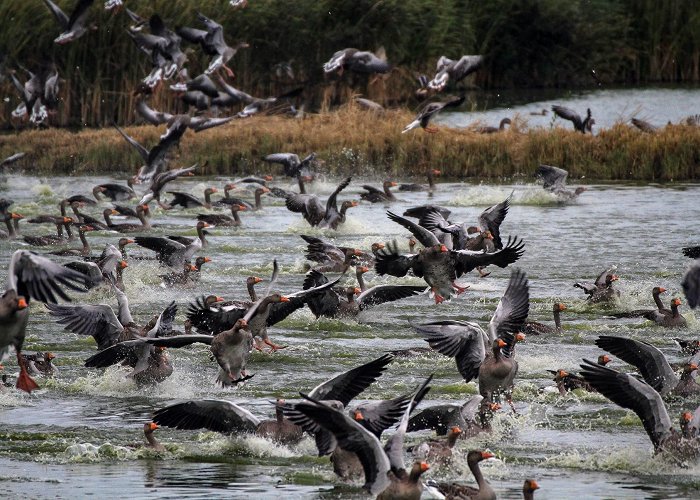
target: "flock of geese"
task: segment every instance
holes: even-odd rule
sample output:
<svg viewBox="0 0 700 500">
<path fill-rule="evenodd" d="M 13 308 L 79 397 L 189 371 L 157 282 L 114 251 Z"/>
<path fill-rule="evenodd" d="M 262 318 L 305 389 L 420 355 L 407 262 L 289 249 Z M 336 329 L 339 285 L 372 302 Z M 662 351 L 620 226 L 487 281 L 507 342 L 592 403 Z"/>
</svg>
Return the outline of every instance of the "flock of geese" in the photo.
<svg viewBox="0 0 700 500">
<path fill-rule="evenodd" d="M 136 150 L 144 163 L 127 183 L 112 182 L 96 185 L 91 194 L 77 193 L 59 202 L 57 213 L 37 215 L 25 222 L 56 227 L 55 235 L 22 234 L 19 223 L 24 219 L 9 199 L 0 199 L 0 213 L 6 226 L 5 238 L 52 250 L 43 254 L 21 248 L 12 254 L 0 306 L 0 351 L 4 357 L 14 346 L 19 370 L 16 387 L 29 393 L 39 387 L 31 376 L 56 374 L 52 353 L 22 354 L 32 301 L 43 302 L 54 320 L 72 333 L 94 337 L 98 351 L 84 362 L 86 367 L 99 368 L 120 364 L 132 370 L 127 375 L 140 385 L 158 384 L 174 373 L 168 352 L 198 343 L 207 345 L 218 368 L 216 383 L 225 388 L 256 381 L 247 364 L 253 349 L 273 353 L 282 348 L 271 339 L 267 329 L 305 306 L 317 317 L 355 318 L 360 311 L 427 292 L 437 305 L 468 289 L 456 281 L 472 271 L 486 277 L 488 265 L 504 268 L 516 263 L 526 250 L 522 239 L 514 235 L 502 237 L 500 227 L 510 208 L 511 197 L 483 211 L 476 221 L 452 221 L 449 209 L 429 204 L 410 208 L 400 215 L 388 209 L 386 216 L 411 234 L 407 254 L 397 242 L 377 242 L 368 249 L 342 247 L 313 236 L 301 236 L 307 244 L 306 258 L 313 263 L 298 291 L 282 294 L 275 290 L 279 269 L 276 261 L 264 294 L 255 288 L 263 279 L 253 275 L 246 280 L 247 300 L 229 300 L 213 295 L 196 296 L 187 306 L 182 332 L 175 327 L 178 306 L 173 302 L 143 326 L 133 320 L 122 275 L 132 258 L 155 259 L 163 269 L 162 281 L 168 286 L 196 286 L 208 257 L 199 254 L 208 247 L 207 228 L 240 226 L 242 212 L 261 210 L 264 196 L 283 198 L 287 209 L 302 216 L 311 226 L 336 230 L 359 200 L 338 200 L 353 179 L 345 177 L 325 201 L 305 190 L 319 163 L 315 154 L 274 153 L 264 158 L 298 183 L 298 193 L 272 186 L 272 176 L 240 178 L 226 184 L 219 200 L 217 187 L 207 187 L 202 195 L 165 189 L 179 177 L 196 175 L 197 165 L 171 169 L 169 154 L 190 127 L 196 133 L 234 119 L 161 113 L 152 109 L 141 99 L 137 110 L 148 121 L 168 128 L 150 150 L 115 125 L 117 132 Z M 477 381 L 479 394 L 462 405 L 419 406 L 430 389 L 431 376 L 414 390 L 391 399 L 352 406 L 352 400 L 380 378 L 395 357 L 413 355 L 413 351 L 391 353 L 337 375 L 292 401 L 277 400 L 274 419 L 261 421 L 241 405 L 221 400 L 190 400 L 159 409 L 143 429 L 149 448 L 164 450 L 153 434 L 160 425 L 180 429 L 205 429 L 230 434 L 253 433 L 284 444 L 298 443 L 307 433 L 314 437 L 320 456 L 330 456 L 334 471 L 343 479 L 364 477 L 364 489 L 382 499 L 419 499 L 425 487 L 445 498 L 496 499 L 496 493 L 480 471 L 479 463 L 494 456 L 486 450 L 470 450 L 466 458 L 477 484 L 476 488 L 461 483 L 421 481 L 430 465 L 447 463 L 459 438 L 489 431 L 494 413 L 506 402 L 514 409 L 512 395 L 518 372 L 517 345 L 528 334 L 560 334 L 563 303 L 553 305 L 554 327 L 529 321 L 529 281 L 524 271 L 516 268 L 488 325 L 456 320 L 429 321 L 412 325 L 432 350 L 455 360 L 457 371 L 465 382 Z M 609 368 L 610 355 L 583 361 L 579 375 L 555 369 L 554 380 L 561 393 L 577 388 L 598 392 L 639 416 L 657 452 L 681 460 L 700 456 L 700 409 L 682 414 L 676 431 L 663 401 L 668 394 L 689 398 L 700 393 L 694 378 L 700 361 L 698 342 L 682 345 L 690 359 L 676 368 L 651 343 L 602 335 L 595 345 L 639 369 L 639 377 Z M 164 80 L 181 79 L 170 87 L 195 103 L 203 95 L 207 106 L 245 105 L 237 117 L 251 116 L 280 98 L 256 99 L 228 85 L 221 73 L 233 77 L 229 63 L 243 43 L 231 47 L 224 41 L 223 26 L 200 14 L 197 28 L 168 29 L 157 14 L 146 20 L 125 8 L 133 24 L 127 32 L 154 63 L 151 73 L 144 78 L 141 93 L 153 92 Z M 11 75 L 24 100 L 14 114 L 41 123 L 57 104 L 58 71 L 53 69 L 32 74 L 24 85 Z M 479 68 L 482 56 L 465 56 L 455 61 L 441 56 L 434 79 L 421 78 L 420 94 L 433 95 Z M 164 210 L 201 209 L 193 223 L 197 237 L 151 236 L 154 203 Z M 391 65 L 371 52 L 346 49 L 336 52 L 324 66 L 326 72 L 386 73 Z M 44 0 L 62 28 L 55 43 L 69 43 L 87 33 L 91 0 L 80 0 L 69 17 L 50 0 Z M 364 184 L 360 201 L 389 205 L 396 199 L 393 190 L 433 192 L 438 169 L 426 171 L 427 184 L 399 184 L 387 179 L 380 188 Z M 653 289 L 654 309 L 626 312 L 618 316 L 644 318 L 669 329 L 687 326 L 675 297 L 667 309 L 660 298 L 664 288 Z M 586 188 L 569 189 L 566 170 L 541 164 L 535 172 L 546 190 L 563 203 L 575 200 Z M 611 268 L 600 274 L 593 283 L 575 283 L 594 304 L 617 300 L 616 275 Z M 181 40 L 199 45 L 210 61 L 204 74 L 190 80 L 186 75 Z M 70 304 L 69 292 L 87 292 L 97 287 L 111 289 L 118 305 Z M 429 121 L 442 110 L 462 104 L 463 97 L 428 104 L 403 132 L 420 127 L 430 132 Z M 373 269 L 379 275 L 422 277 L 426 285 L 365 285 L 363 275 Z M 700 304 L 700 263 L 698 259 L 685 274 L 682 284 L 689 306 Z M 568 108 L 556 106 L 552 110 L 584 134 L 595 123 L 588 109 L 584 119 Z M 437 436 L 406 451 L 403 440 L 408 432 L 432 428 Z M 104 230 L 116 235 L 100 254 L 93 253 L 87 234 Z M 524 498 L 532 498 L 539 484 L 528 478 L 523 485 Z M 154 254 L 130 257 L 126 248 L 134 244 Z M 114 224 L 111 216 L 128 216 L 139 222 Z M 346 273 L 354 274 L 357 285 L 339 285 Z M 103 204 L 102 219 L 83 211 Z M 689 258 L 700 258 L 700 246 L 684 249 Z M 108 0 L 106 8 L 122 7 L 121 0 Z M 395 432 L 383 443 L 383 432 L 396 425 Z M 7 166 L 22 157 L 20 152 L 2 162 Z M 81 247 L 72 247 L 76 231 Z M 416 461 L 404 462 L 407 451 Z"/>
</svg>

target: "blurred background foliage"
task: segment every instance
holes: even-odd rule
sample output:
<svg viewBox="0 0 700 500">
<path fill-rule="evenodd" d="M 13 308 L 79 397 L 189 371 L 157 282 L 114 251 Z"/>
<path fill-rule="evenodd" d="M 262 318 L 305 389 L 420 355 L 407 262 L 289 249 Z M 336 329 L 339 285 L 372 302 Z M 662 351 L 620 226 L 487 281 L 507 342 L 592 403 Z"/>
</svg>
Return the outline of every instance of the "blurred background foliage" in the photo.
<svg viewBox="0 0 700 500">
<path fill-rule="evenodd" d="M 243 10 L 231 9 L 227 0 L 126 0 L 126 6 L 146 18 L 157 11 L 171 28 L 183 25 L 197 27 L 197 11 L 223 24 L 228 45 L 245 40 L 252 47 L 240 50 L 230 64 L 237 74 L 233 85 L 259 97 L 270 96 L 303 84 L 305 102 L 317 107 L 329 86 L 350 85 L 392 104 L 412 99 L 418 73 L 432 74 L 438 56 L 455 58 L 465 54 L 484 54 L 486 63 L 469 84 L 482 88 L 545 87 L 583 87 L 595 85 L 592 69 L 602 83 L 641 84 L 652 82 L 698 82 L 700 78 L 700 1 L 694 0 L 253 0 Z M 132 88 L 150 71 L 150 61 L 124 32 L 130 23 L 124 11 L 113 14 L 104 10 L 101 0 L 94 1 L 89 17 L 99 28 L 65 47 L 52 43 L 60 31 L 43 0 L 0 0 L 0 53 L 4 73 L 21 66 L 33 69 L 54 60 L 64 81 L 62 107 L 55 123 L 76 126 L 100 126 L 113 122 L 128 123 L 134 120 Z M 379 91 L 366 88 L 367 80 L 346 78 L 340 83 L 324 77 L 321 66 L 337 50 L 347 47 L 373 51 L 383 47 L 394 69 Z M 0 83 L 0 94 L 4 99 L 0 126 L 10 126 L 9 113 L 20 102 L 6 77 Z M 152 105 L 173 111 L 185 111 L 174 94 L 161 89 Z M 189 46 L 189 75 L 196 76 L 209 62 L 199 48 Z M 274 65 L 290 60 L 296 76 L 293 82 L 275 75 Z M 57 0 L 64 10 L 71 11 L 76 0 Z"/>
</svg>

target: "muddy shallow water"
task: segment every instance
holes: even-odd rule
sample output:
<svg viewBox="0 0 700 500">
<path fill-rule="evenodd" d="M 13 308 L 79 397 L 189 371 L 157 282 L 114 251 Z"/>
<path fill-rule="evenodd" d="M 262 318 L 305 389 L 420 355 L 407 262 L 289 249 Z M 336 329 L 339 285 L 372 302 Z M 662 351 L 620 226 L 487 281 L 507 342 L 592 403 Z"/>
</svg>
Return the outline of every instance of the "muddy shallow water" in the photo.
<svg viewBox="0 0 700 500">
<path fill-rule="evenodd" d="M 176 373 L 159 386 L 139 389 L 116 367 L 103 371 L 85 369 L 81 363 L 95 351 L 94 341 L 66 332 L 52 321 L 40 304 L 34 304 L 24 351 L 54 351 L 60 374 L 53 380 L 38 380 L 43 389 L 29 396 L 10 389 L 0 392 L 0 496 L 53 497 L 132 497 L 367 498 L 359 486 L 337 481 L 326 458 L 317 458 L 310 438 L 289 449 L 256 437 L 160 429 L 155 434 L 168 450 L 164 455 L 129 447 L 143 440 L 142 427 L 153 410 L 183 399 L 214 397 L 234 400 L 264 419 L 274 414 L 270 402 L 280 396 L 291 399 L 334 374 L 377 357 L 387 350 L 424 345 L 408 324 L 430 318 L 459 318 L 488 322 L 511 272 L 497 268 L 484 280 L 473 273 L 459 280 L 472 286 L 467 293 L 437 307 L 426 294 L 363 312 L 359 322 L 313 318 L 308 310 L 299 311 L 269 331 L 272 339 L 288 348 L 274 354 L 253 353 L 248 369 L 256 377 L 235 391 L 214 387 L 216 368 L 203 345 L 170 352 Z M 622 296 L 620 310 L 650 306 L 653 285 L 668 287 L 667 301 L 680 293 L 680 279 L 688 262 L 680 253 L 681 246 L 700 243 L 699 185 L 649 186 L 593 185 L 572 205 L 560 205 L 536 185 L 483 185 L 440 183 L 430 202 L 450 207 L 456 220 L 474 220 L 486 206 L 499 202 L 514 190 L 514 203 L 502 227 L 502 234 L 523 236 L 527 251 L 517 265 L 527 272 L 531 286 L 531 319 L 551 323 L 551 303 L 566 302 L 563 335 L 531 337 L 517 349 L 520 368 L 515 394 L 518 417 L 504 410 L 497 414 L 494 434 L 457 443 L 456 459 L 450 467 L 434 467 L 427 477 L 472 481 L 466 462 L 467 450 L 484 446 L 499 456 L 482 467 L 500 498 L 520 498 L 523 478 L 535 478 L 541 486 L 535 498 L 685 498 L 697 495 L 699 466 L 678 467 L 652 455 L 652 447 L 637 417 L 594 394 L 557 395 L 546 369 L 576 370 L 581 358 L 601 354 L 592 343 L 598 334 L 614 334 L 652 341 L 674 360 L 681 359 L 671 337 L 697 338 L 700 328 L 691 311 L 682 309 L 691 327 L 672 333 L 639 320 L 610 320 L 602 307 L 587 305 L 573 281 L 592 279 L 607 266 L 616 265 Z M 245 277 L 253 274 L 269 277 L 275 256 L 283 269 L 276 289 L 288 293 L 301 288 L 304 266 L 302 234 L 313 234 L 363 248 L 395 237 L 406 248 L 406 231 L 386 218 L 383 206 L 364 204 L 349 211 L 349 220 L 337 233 L 309 228 L 301 217 L 287 211 L 280 199 L 269 199 L 263 211 L 242 214 L 243 228 L 211 228 L 209 258 L 197 288 L 177 289 L 161 287 L 154 262 L 132 260 L 124 276 L 135 319 L 143 322 L 173 299 L 179 305 L 178 325 L 183 321 L 185 305 L 201 293 L 243 298 Z M 396 359 L 382 378 L 361 396 L 367 399 L 389 398 L 410 390 L 432 372 L 436 375 L 425 404 L 463 400 L 476 392 L 475 385 L 463 383 L 452 360 L 434 353 L 410 359 Z M 10 175 L 0 189 L 0 196 L 15 199 L 14 209 L 26 216 L 53 210 L 62 197 L 88 191 L 105 177 L 44 178 Z M 151 233 L 194 235 L 194 210 L 157 212 Z M 224 178 L 195 178 L 172 186 L 199 195 L 207 185 L 223 186 Z M 428 200 L 426 193 L 402 193 L 390 209 L 397 212 Z M 11 252 L 25 245 L 20 241 L 1 241 L 0 260 L 3 280 Z M 106 291 L 74 296 L 77 301 L 117 305 Z M 89 234 L 95 252 L 118 237 L 111 232 Z M 422 280 L 379 277 L 369 272 L 369 285 L 387 282 L 421 284 Z M 698 402 L 670 401 L 670 413 L 675 423 L 680 410 L 696 408 Z M 333 181 L 317 182 L 311 189 L 326 196 L 334 189 Z M 355 180 L 339 199 L 357 198 L 360 182 Z M 46 234 L 51 228 L 23 225 L 25 234 Z M 9 359 L 4 370 L 13 376 L 17 365 Z M 145 250 L 130 247 L 130 254 L 148 254 Z M 426 436 L 412 435 L 410 443 Z"/>
</svg>

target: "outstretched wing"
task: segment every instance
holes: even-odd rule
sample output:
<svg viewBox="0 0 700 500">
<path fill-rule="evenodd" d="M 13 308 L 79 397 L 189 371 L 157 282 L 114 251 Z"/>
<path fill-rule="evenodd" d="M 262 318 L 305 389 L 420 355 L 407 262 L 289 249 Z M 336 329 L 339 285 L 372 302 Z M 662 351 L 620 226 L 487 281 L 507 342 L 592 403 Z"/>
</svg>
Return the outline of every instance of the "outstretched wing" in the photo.
<svg viewBox="0 0 700 500">
<path fill-rule="evenodd" d="M 195 400 L 175 404 L 155 411 L 153 415 L 153 421 L 162 426 L 185 430 L 207 429 L 215 432 L 228 433 L 251 433 L 255 431 L 260 422 L 258 418 L 244 408 L 231 402 L 223 400 Z"/>
<path fill-rule="evenodd" d="M 15 289 L 19 296 L 24 296 L 28 303 L 32 299 L 47 303 L 57 303 L 56 295 L 67 302 L 71 300 L 62 287 L 77 291 L 83 292 L 87 290 L 86 275 L 65 267 L 33 252 L 25 250 L 17 250 L 13 254 L 11 259 L 6 282 L 6 289 Z"/>
<path fill-rule="evenodd" d="M 588 360 L 584 359 L 582 366 L 581 376 L 596 390 L 621 407 L 633 410 L 642 421 L 645 429 L 655 447 L 659 446 L 671 433 L 672 423 L 660 394 L 647 384 L 627 374 L 621 373 Z"/>
<path fill-rule="evenodd" d="M 387 210 L 387 215 L 389 219 L 401 225 L 410 231 L 425 248 L 441 244 L 437 238 L 432 232 L 408 219 L 397 215 Z"/>
<path fill-rule="evenodd" d="M 543 180 L 543 188 L 552 190 L 553 189 L 564 188 L 568 175 L 568 171 L 557 167 L 546 165 L 539 165 L 534 176 Z"/>
<path fill-rule="evenodd" d="M 492 253 L 486 253 L 475 251 L 462 250 L 456 251 L 451 251 L 455 266 L 456 276 L 458 277 L 478 267 L 493 265 L 504 268 L 518 260 L 524 253 L 524 242 L 516 237 L 513 238 L 509 237 L 506 246 L 502 249 Z"/>
</svg>

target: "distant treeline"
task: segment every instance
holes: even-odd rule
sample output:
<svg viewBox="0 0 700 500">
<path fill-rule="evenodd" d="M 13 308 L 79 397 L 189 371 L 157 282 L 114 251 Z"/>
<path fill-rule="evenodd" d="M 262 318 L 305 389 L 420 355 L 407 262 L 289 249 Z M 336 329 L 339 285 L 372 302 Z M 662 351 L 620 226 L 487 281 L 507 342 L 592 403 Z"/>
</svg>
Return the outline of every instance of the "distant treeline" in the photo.
<svg viewBox="0 0 700 500">
<path fill-rule="evenodd" d="M 433 72 L 438 56 L 458 57 L 463 54 L 484 54 L 486 63 L 470 82 L 479 87 L 538 87 L 591 86 L 600 83 L 700 82 L 700 3 L 693 0 L 256 0 L 250 0 L 246 9 L 231 9 L 226 0 L 127 0 L 125 4 L 144 18 L 158 12 L 171 29 L 181 25 L 197 27 L 197 10 L 223 24 L 228 44 L 246 40 L 252 47 L 240 50 L 231 63 L 237 75 L 234 85 L 256 96 L 273 95 L 304 85 L 304 99 L 313 105 L 337 102 L 348 94 L 348 83 L 360 92 L 386 102 L 403 102 L 412 98 L 416 74 Z M 99 29 L 64 47 L 52 43 L 60 31 L 48 8 L 39 0 L 0 0 L 0 56 L 4 70 L 40 67 L 46 60 L 54 60 L 64 81 L 62 106 L 53 124 L 99 126 L 115 121 L 125 123 L 133 121 L 133 88 L 150 70 L 150 61 L 124 32 L 130 24 L 125 12 L 105 12 L 102 0 L 96 0 L 89 15 Z M 387 80 L 369 85 L 367 80 L 344 75 L 340 83 L 324 77 L 321 66 L 336 50 L 347 47 L 372 50 L 384 47 L 389 61 L 396 66 Z M 10 112 L 20 101 L 6 78 L 0 84 L 1 96 L 11 98 L 3 103 L 0 126 L 9 127 Z M 187 66 L 192 77 L 207 67 L 208 59 L 198 47 L 191 47 Z M 183 111 L 174 94 L 161 90 L 152 103 L 172 111 Z M 276 74 L 274 65 L 290 60 L 296 76 L 294 82 Z M 77 0 L 61 0 L 56 3 L 69 12 Z"/>
</svg>

